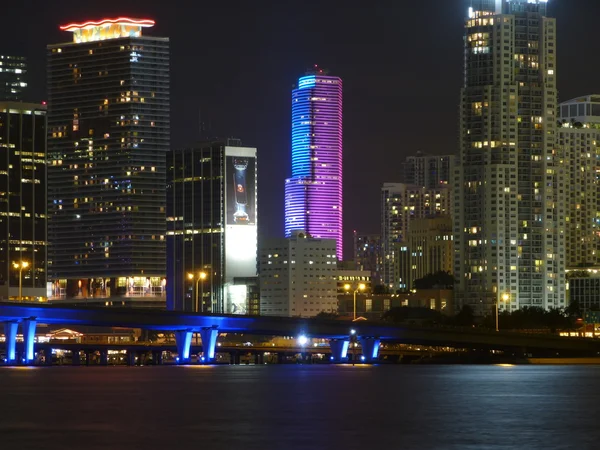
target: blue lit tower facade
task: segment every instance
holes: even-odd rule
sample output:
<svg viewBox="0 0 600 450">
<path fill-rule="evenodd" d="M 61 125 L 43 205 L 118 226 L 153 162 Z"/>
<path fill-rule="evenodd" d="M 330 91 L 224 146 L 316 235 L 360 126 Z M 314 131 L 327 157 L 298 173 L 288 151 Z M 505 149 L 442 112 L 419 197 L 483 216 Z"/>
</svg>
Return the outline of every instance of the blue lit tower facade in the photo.
<svg viewBox="0 0 600 450">
<path fill-rule="evenodd" d="M 292 177 L 286 180 L 285 191 L 285 235 L 290 238 L 293 230 L 302 230 L 315 238 L 336 240 L 336 257 L 342 260 L 342 81 L 339 77 L 329 76 L 321 69 L 315 69 L 299 79 L 297 87 L 292 91 Z"/>
</svg>

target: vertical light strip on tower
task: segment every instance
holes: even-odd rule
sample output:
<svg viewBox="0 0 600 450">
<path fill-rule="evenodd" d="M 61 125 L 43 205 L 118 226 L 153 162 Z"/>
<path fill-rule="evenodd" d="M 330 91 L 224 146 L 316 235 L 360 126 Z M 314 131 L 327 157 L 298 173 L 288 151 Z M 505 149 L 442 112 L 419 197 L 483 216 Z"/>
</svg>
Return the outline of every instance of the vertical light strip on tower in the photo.
<svg viewBox="0 0 600 450">
<path fill-rule="evenodd" d="M 292 94 L 292 177 L 286 180 L 285 195 L 285 233 L 288 238 L 294 230 L 303 230 L 315 238 L 328 239 L 335 239 L 337 243 L 337 258 L 342 260 L 342 80 L 338 77 L 328 76 L 321 70 L 317 70 L 300 78 L 297 87 Z"/>
</svg>

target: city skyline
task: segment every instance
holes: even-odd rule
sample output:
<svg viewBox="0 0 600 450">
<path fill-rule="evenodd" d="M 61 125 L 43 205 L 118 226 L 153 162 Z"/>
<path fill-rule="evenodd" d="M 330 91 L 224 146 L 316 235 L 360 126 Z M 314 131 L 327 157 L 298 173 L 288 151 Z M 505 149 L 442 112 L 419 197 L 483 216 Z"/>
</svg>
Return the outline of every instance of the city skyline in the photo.
<svg viewBox="0 0 600 450">
<path fill-rule="evenodd" d="M 216 19 L 205 24 L 211 45 L 204 47 L 198 62 L 189 58 L 196 43 L 189 33 L 195 19 L 194 8 L 184 18 L 158 2 L 132 1 L 125 6 L 113 0 L 93 5 L 64 0 L 61 9 L 39 4 L 36 14 L 30 15 L 27 5 L 14 5 L 0 20 L 0 35 L 4 53 L 26 56 L 30 67 L 26 100 L 45 100 L 45 47 L 48 43 L 66 41 L 57 25 L 71 21 L 125 15 L 156 18 L 155 34 L 172 37 L 173 147 L 190 145 L 198 140 L 201 113 L 205 129 L 212 127 L 213 135 L 234 136 L 261 150 L 262 169 L 274 174 L 260 180 L 261 237 L 283 235 L 283 193 L 281 187 L 287 173 L 279 169 L 290 165 L 290 113 L 289 90 L 304 68 L 316 62 L 328 67 L 345 81 L 345 173 L 365 180 L 345 189 L 344 239 L 346 252 L 350 255 L 352 230 L 377 233 L 379 214 L 377 201 L 380 183 L 400 178 L 400 165 L 404 158 L 421 150 L 433 154 L 445 154 L 457 151 L 457 109 L 461 80 L 463 20 L 467 13 L 468 2 L 434 1 L 437 20 L 430 17 L 431 3 L 384 7 L 378 12 L 345 6 L 339 19 L 324 31 L 317 27 L 318 18 L 314 18 L 305 10 L 300 11 L 272 2 L 250 6 L 241 2 L 209 7 L 205 13 Z M 590 70 L 579 71 L 579 54 L 596 50 L 595 41 L 579 39 L 579 29 L 593 26 L 594 12 L 600 12 L 600 5 L 580 0 L 565 2 L 558 0 L 549 2 L 549 15 L 558 18 L 558 59 L 563 68 L 558 79 L 559 102 L 598 91 L 594 77 L 595 61 L 587 61 Z M 369 28 L 405 16 L 415 18 L 401 27 L 382 27 L 369 35 L 354 36 L 356 24 Z M 226 18 L 239 26 L 241 36 L 213 31 Z M 418 31 L 421 45 L 402 48 L 404 57 L 390 58 L 400 43 L 410 41 Z M 19 31 L 25 14 L 31 38 L 25 41 L 12 39 Z M 435 104 L 436 133 L 427 133 L 431 122 L 425 119 L 430 111 Z M 248 14 L 255 15 L 260 24 L 252 25 L 245 20 Z M 323 6 L 328 11 L 337 11 L 335 2 Z M 352 208 L 349 199 L 356 199 L 362 208 Z M 406 70 L 405 59 L 419 62 Z M 216 70 L 200 70 L 204 61 Z M 371 158 L 365 159 L 361 152 L 368 147 Z M 406 129 L 406 133 L 398 134 L 398 124 Z M 195 70 L 181 70 L 189 63 Z M 262 94 L 268 87 L 271 91 L 267 97 Z"/>
</svg>

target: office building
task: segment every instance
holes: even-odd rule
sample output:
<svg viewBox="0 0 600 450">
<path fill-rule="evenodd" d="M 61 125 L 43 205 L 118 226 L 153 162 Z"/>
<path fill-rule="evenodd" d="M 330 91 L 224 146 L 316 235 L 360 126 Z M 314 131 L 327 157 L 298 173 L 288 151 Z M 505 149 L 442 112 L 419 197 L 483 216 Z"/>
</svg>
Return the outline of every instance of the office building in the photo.
<svg viewBox="0 0 600 450">
<path fill-rule="evenodd" d="M 381 235 L 369 234 L 361 234 L 354 230 L 354 269 L 357 270 L 370 272 L 373 286 L 381 285 L 382 259 L 382 254 Z"/>
<path fill-rule="evenodd" d="M 309 237 L 301 231 L 294 231 L 290 238 L 270 239 L 265 241 L 259 252 L 260 272 L 260 292 L 261 298 L 260 307 L 261 315 L 313 317 L 322 312 L 337 312 L 337 282 L 336 241 L 329 239 L 317 239 Z"/>
<path fill-rule="evenodd" d="M 557 44 L 555 19 L 546 16 L 547 0 L 501 0 L 494 1 L 472 0 L 465 23 L 464 83 L 461 93 L 460 116 L 460 157 L 455 174 L 457 182 L 453 183 L 455 220 L 454 229 L 455 261 L 454 274 L 459 281 L 455 289 L 459 306 L 468 304 L 480 315 L 492 314 L 496 306 L 512 311 L 525 306 L 548 308 L 565 307 L 565 219 L 563 170 L 556 150 L 557 112 Z"/>
<path fill-rule="evenodd" d="M 410 291 L 415 289 L 415 281 L 429 275 L 441 272 L 453 273 L 453 238 L 452 219 L 450 215 L 441 215 L 436 217 L 418 218 L 412 221 L 405 240 L 401 242 L 396 243 L 395 250 L 399 287 L 402 291 Z"/>
<path fill-rule="evenodd" d="M 338 259 L 342 260 L 342 97 L 342 80 L 338 77 L 328 75 L 326 71 L 317 68 L 299 79 L 297 87 L 292 91 L 292 177 L 286 180 L 285 189 L 285 236 L 289 238 L 294 230 L 300 230 L 317 239 L 335 239 L 337 247 L 336 252 Z"/>
<path fill-rule="evenodd" d="M 407 237 L 412 221 L 418 218 L 422 218 L 450 214 L 451 191 L 448 186 L 436 189 L 428 189 L 421 186 L 409 185 L 402 183 L 384 183 L 381 192 L 381 211 L 383 263 L 382 282 L 389 288 L 393 290 L 400 289 L 399 277 L 396 260 L 396 243 L 404 242 Z"/>
<path fill-rule="evenodd" d="M 570 268 L 600 266 L 600 95 L 587 95 L 560 104 L 559 111 L 559 120 L 563 126 L 558 128 L 558 148 L 561 153 L 565 172 L 566 220 L 566 267 Z"/>
<path fill-rule="evenodd" d="M 407 157 L 404 166 L 404 183 L 422 186 L 431 189 L 446 186 L 450 184 L 454 165 L 455 155 L 444 155 L 440 156 L 426 155 L 421 152 L 417 152 L 417 155 Z"/>
<path fill-rule="evenodd" d="M 567 290 L 569 302 L 577 304 L 583 313 L 600 310 L 600 266 L 584 268 L 579 268 L 567 270 Z"/>
<path fill-rule="evenodd" d="M 24 101 L 23 94 L 27 86 L 26 76 L 27 74 L 27 63 L 25 58 L 20 56 L 16 56 L 0 55 L 0 101 Z"/>
<path fill-rule="evenodd" d="M 0 147 L 2 151 L 0 161 L 0 258 L 0 298 L 5 300 L 46 301 L 47 261 L 47 237 L 46 233 L 47 219 L 46 172 L 46 107 L 41 105 L 17 102 L 0 102 Z"/>
<path fill-rule="evenodd" d="M 120 18 L 62 26 L 61 30 L 72 33 L 73 41 L 49 45 L 47 49 L 48 79 L 48 136 L 49 254 L 49 272 L 53 282 L 53 298 L 59 300 L 124 306 L 139 305 L 164 307 L 166 275 L 166 155 L 170 145 L 169 100 L 169 39 L 143 35 L 142 30 L 153 25 L 154 21 Z"/>
<path fill-rule="evenodd" d="M 257 311 L 254 306 L 249 312 L 249 303 L 255 295 L 256 280 L 243 281 L 257 276 L 257 158 L 256 148 L 242 147 L 238 139 L 203 143 L 191 148 L 177 149 L 168 154 L 167 217 L 167 307 L 174 310 L 244 314 Z"/>
</svg>

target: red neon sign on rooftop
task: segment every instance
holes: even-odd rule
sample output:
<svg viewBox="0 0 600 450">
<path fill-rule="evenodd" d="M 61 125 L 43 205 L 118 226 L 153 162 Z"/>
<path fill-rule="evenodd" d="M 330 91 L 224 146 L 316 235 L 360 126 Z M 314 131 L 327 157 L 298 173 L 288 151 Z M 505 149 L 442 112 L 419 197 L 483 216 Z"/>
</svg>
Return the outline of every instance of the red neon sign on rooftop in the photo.
<svg viewBox="0 0 600 450">
<path fill-rule="evenodd" d="M 64 31 L 74 31 L 83 29 L 114 25 L 127 25 L 137 27 L 151 27 L 155 25 L 155 21 L 148 19 L 137 19 L 124 17 L 120 17 L 115 19 L 105 19 L 98 21 L 90 21 L 83 23 L 72 23 L 60 26 L 60 29 Z"/>
</svg>

